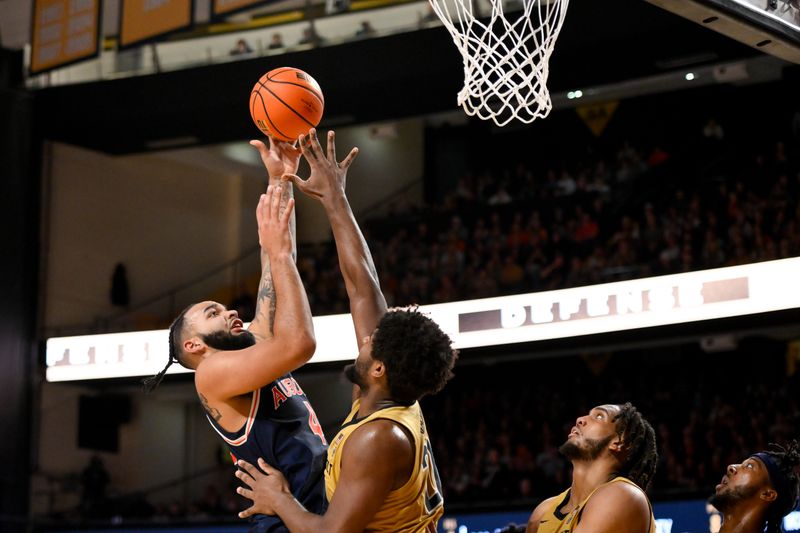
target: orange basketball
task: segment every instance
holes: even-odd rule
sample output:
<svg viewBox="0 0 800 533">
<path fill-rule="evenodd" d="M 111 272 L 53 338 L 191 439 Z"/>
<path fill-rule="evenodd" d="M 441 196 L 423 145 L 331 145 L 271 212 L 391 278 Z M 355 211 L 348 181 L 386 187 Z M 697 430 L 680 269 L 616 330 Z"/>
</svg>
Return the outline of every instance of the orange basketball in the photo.
<svg viewBox="0 0 800 533">
<path fill-rule="evenodd" d="M 324 98 L 320 87 L 314 78 L 303 71 L 292 67 L 283 67 L 272 70 L 260 78 L 252 90 L 250 100 L 250 113 L 257 127 L 264 133 L 280 141 L 294 141 L 301 134 L 318 125 L 322 117 L 324 106 Z"/>
</svg>

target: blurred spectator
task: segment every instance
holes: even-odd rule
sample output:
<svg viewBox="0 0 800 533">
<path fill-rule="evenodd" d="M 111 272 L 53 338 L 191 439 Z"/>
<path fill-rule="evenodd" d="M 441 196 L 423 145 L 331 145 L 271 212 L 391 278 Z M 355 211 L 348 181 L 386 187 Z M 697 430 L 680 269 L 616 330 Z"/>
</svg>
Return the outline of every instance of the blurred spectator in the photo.
<svg viewBox="0 0 800 533">
<path fill-rule="evenodd" d="M 82 514 L 86 517 L 96 517 L 101 513 L 105 511 L 106 495 L 106 490 L 110 480 L 108 473 L 105 469 L 102 459 L 98 455 L 93 455 L 89 463 L 81 474 L 80 480 L 82 489 L 81 496 L 81 506 Z"/>
<path fill-rule="evenodd" d="M 359 29 L 355 32 L 355 37 L 360 38 L 365 38 L 374 36 L 376 32 L 369 21 L 365 20 L 361 22 Z"/>
<path fill-rule="evenodd" d="M 419 14 L 419 25 L 422 26 L 428 23 L 438 21 L 439 19 L 432 6 L 428 3 L 425 10 L 424 14 Z"/>
<path fill-rule="evenodd" d="M 280 33 L 277 32 L 272 34 L 271 40 L 268 46 L 268 49 L 272 50 L 284 48 L 285 46 L 282 37 Z"/>
<path fill-rule="evenodd" d="M 230 55 L 238 55 L 249 54 L 253 52 L 252 48 L 250 46 L 245 39 L 239 39 L 236 43 L 235 47 L 230 51 Z"/>
<path fill-rule="evenodd" d="M 303 33 L 300 40 L 298 41 L 298 45 L 303 45 L 310 44 L 316 46 L 320 46 L 325 43 L 325 39 L 323 38 L 316 32 L 311 25 L 303 30 Z"/>
</svg>

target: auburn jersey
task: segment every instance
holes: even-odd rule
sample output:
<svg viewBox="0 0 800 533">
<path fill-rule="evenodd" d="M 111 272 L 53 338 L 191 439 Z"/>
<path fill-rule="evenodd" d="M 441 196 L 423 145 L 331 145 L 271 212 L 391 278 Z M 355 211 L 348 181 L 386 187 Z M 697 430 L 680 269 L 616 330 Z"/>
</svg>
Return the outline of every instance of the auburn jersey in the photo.
<svg viewBox="0 0 800 533">
<path fill-rule="evenodd" d="M 207 415 L 209 421 L 214 429 L 228 445 L 234 457 L 256 465 L 259 457 L 282 472 L 289 483 L 293 496 L 311 512 L 323 515 L 327 507 L 324 491 L 324 472 L 327 444 L 321 427 L 315 413 L 306 396 L 291 374 L 287 374 L 277 380 L 252 393 L 250 412 L 244 426 L 237 432 L 227 432 Z M 260 532 L 286 531 L 285 527 L 277 516 L 256 515 L 254 529 Z"/>
</svg>

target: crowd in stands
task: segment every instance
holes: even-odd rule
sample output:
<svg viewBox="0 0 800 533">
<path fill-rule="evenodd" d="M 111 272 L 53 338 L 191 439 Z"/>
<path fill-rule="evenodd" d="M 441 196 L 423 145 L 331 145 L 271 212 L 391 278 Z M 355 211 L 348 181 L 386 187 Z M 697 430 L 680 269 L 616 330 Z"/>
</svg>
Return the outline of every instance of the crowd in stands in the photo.
<svg viewBox="0 0 800 533">
<path fill-rule="evenodd" d="M 490 366 L 460 367 L 445 393 L 422 400 L 448 506 L 479 502 L 526 503 L 557 494 L 569 485 L 571 464 L 558 453 L 577 417 L 604 403 L 632 402 L 655 428 L 660 459 L 651 494 L 655 498 L 708 497 L 725 472 L 727 464 L 740 463 L 743 457 L 774 442 L 785 443 L 797 436 L 800 419 L 799 377 L 785 375 L 785 345 L 753 344 L 730 354 L 699 354 L 697 346 L 622 354 L 600 354 Z M 752 361 L 753 352 L 761 354 L 758 365 Z"/>
<path fill-rule="evenodd" d="M 392 214 L 387 218 L 362 221 L 389 305 L 435 303 L 554 289 L 775 259 L 800 255 L 800 212 L 797 199 L 800 192 L 800 172 L 781 141 L 764 153 L 721 158 L 725 163 L 672 154 L 657 147 L 644 152 L 626 143 L 608 158 L 593 156 L 569 169 L 550 169 L 538 174 L 521 165 L 509 171 L 487 171 L 465 177 L 441 200 L 439 209 L 434 206 Z M 333 243 L 301 254 L 299 265 L 315 314 L 347 312 L 347 302 Z M 707 142 L 721 143 L 712 129 Z"/>
</svg>

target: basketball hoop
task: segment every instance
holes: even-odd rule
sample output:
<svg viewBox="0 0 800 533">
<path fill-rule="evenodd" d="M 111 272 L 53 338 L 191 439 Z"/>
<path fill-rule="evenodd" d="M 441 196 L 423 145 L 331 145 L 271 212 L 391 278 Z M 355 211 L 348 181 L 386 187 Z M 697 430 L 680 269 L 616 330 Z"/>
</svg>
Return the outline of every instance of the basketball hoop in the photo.
<svg viewBox="0 0 800 533">
<path fill-rule="evenodd" d="M 463 59 L 465 83 L 457 98 L 458 103 L 468 115 L 494 121 L 500 127 L 515 119 L 528 123 L 547 116 L 553 107 L 546 84 L 549 72 L 549 60 L 564 20 L 569 0 L 521 0 L 523 10 L 508 18 L 504 12 L 503 0 L 488 0 L 492 9 L 491 16 L 482 23 L 473 3 L 478 0 L 430 0 L 433 9 L 450 33 Z"/>
</svg>

